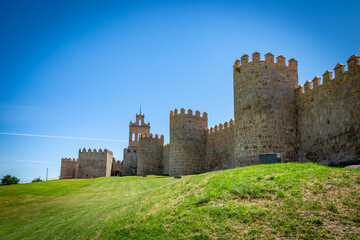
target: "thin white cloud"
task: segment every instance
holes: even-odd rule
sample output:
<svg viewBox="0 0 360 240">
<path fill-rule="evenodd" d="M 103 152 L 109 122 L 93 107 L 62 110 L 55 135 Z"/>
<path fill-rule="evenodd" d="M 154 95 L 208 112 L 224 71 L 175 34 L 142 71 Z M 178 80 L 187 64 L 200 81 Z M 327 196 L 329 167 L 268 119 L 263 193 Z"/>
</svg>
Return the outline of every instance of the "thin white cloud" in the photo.
<svg viewBox="0 0 360 240">
<path fill-rule="evenodd" d="M 103 141 L 124 142 L 127 142 L 127 140 L 113 139 L 95 138 L 74 137 L 60 136 L 44 135 L 32 134 L 16 133 L 0 132 L 0 135 L 12 135 L 19 136 L 36 137 L 49 138 L 66 139 L 86 140 Z"/>
<path fill-rule="evenodd" d="M 35 163 L 51 163 L 48 161 L 43 161 L 29 160 L 13 160 L 11 161 L 20 162 Z"/>
</svg>

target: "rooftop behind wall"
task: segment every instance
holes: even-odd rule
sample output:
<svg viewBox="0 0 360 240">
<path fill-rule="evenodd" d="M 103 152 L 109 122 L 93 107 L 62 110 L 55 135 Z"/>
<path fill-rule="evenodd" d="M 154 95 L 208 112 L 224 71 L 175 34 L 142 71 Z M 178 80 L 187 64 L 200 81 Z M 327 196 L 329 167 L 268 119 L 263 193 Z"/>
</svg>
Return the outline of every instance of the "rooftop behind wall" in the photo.
<svg viewBox="0 0 360 240">
<path fill-rule="evenodd" d="M 359 57 L 354 55 L 348 59 L 348 71 L 345 71 L 345 65 L 339 63 L 334 67 L 335 78 L 329 69 L 323 74 L 322 83 L 320 77 L 314 77 L 312 81 L 307 81 L 304 86 L 300 86 L 297 90 L 297 102 L 299 113 L 300 159 L 302 161 L 312 161 L 325 164 L 342 165 L 360 162 L 360 131 L 360 72 Z"/>
</svg>

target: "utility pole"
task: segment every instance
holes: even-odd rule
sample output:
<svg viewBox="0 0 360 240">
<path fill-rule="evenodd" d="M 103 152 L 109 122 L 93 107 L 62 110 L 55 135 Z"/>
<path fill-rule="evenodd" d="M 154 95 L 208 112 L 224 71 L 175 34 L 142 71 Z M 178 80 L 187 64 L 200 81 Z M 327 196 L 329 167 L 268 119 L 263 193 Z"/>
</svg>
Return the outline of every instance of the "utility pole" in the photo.
<svg viewBox="0 0 360 240">
<path fill-rule="evenodd" d="M 48 169 L 47 167 L 46 176 L 46 182 L 48 179 Z"/>
</svg>

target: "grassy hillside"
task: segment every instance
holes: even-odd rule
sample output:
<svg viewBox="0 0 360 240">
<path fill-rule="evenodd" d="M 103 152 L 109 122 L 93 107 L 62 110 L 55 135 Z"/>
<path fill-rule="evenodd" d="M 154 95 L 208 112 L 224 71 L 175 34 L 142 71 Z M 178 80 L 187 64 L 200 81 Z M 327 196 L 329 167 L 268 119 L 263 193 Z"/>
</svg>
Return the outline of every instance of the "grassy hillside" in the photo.
<svg viewBox="0 0 360 240">
<path fill-rule="evenodd" d="M 360 239 L 360 171 L 326 167 L 313 164 L 274 164 L 249 167 L 189 176 L 178 179 L 160 176 L 136 177 L 115 177 L 86 180 L 61 180 L 0 187 L 0 239 L 181 239 L 189 239 L 298 238 Z"/>
</svg>

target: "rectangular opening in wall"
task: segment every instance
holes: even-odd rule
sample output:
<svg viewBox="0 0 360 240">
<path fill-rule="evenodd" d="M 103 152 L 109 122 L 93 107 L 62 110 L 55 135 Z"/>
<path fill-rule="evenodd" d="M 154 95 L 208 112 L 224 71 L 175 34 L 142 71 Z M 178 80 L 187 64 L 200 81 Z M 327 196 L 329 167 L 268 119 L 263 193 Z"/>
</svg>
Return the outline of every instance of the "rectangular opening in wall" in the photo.
<svg viewBox="0 0 360 240">
<path fill-rule="evenodd" d="M 276 154 L 260 154 L 259 157 L 260 164 L 266 164 L 281 163 L 281 156 L 282 155 L 274 153 Z"/>
</svg>

